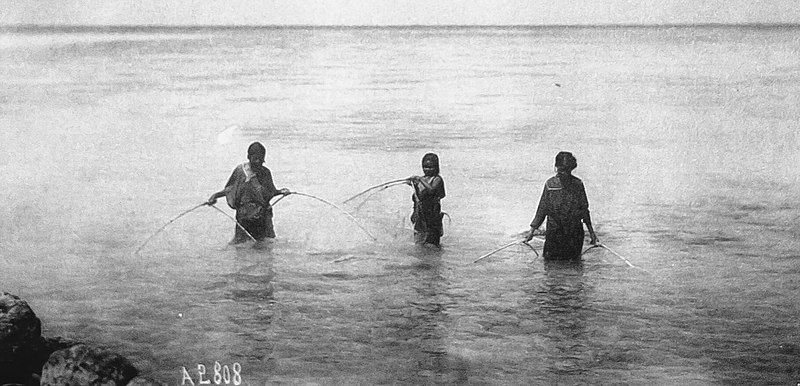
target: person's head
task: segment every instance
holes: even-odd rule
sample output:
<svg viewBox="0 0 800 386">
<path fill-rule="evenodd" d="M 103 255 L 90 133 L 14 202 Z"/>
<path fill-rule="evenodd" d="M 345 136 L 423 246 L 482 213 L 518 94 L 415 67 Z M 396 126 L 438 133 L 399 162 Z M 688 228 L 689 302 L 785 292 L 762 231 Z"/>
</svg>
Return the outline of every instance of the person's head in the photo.
<svg viewBox="0 0 800 386">
<path fill-rule="evenodd" d="M 571 173 L 577 166 L 577 161 L 573 154 L 569 152 L 559 152 L 555 158 L 555 167 L 557 172 L 562 173 Z"/>
<path fill-rule="evenodd" d="M 437 155 L 433 153 L 426 153 L 422 159 L 422 167 L 423 171 L 426 176 L 435 176 L 439 174 L 439 160 Z"/>
<path fill-rule="evenodd" d="M 262 165 L 264 162 L 266 154 L 266 149 L 261 143 L 257 142 L 253 142 L 248 148 L 247 152 L 247 156 L 250 163 L 254 165 Z"/>
</svg>

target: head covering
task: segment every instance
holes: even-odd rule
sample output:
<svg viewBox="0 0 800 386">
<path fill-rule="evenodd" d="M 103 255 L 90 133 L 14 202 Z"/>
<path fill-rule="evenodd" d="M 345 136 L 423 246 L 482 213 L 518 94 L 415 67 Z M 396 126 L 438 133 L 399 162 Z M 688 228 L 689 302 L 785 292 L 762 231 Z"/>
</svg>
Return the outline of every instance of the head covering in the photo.
<svg viewBox="0 0 800 386">
<path fill-rule="evenodd" d="M 258 155 L 262 156 L 262 159 L 266 154 L 266 150 L 264 146 L 259 142 L 253 142 L 248 148 L 247 152 L 248 156 L 248 158 L 252 155 Z"/>
<path fill-rule="evenodd" d="M 423 156 L 422 161 L 421 163 L 423 168 L 426 166 L 433 167 L 435 170 L 434 176 L 439 174 L 439 160 L 437 155 L 433 153 L 428 153 Z"/>
<path fill-rule="evenodd" d="M 569 152 L 559 152 L 555 158 L 555 167 L 560 170 L 564 170 L 570 172 L 577 167 L 577 161 L 573 154 Z"/>
</svg>

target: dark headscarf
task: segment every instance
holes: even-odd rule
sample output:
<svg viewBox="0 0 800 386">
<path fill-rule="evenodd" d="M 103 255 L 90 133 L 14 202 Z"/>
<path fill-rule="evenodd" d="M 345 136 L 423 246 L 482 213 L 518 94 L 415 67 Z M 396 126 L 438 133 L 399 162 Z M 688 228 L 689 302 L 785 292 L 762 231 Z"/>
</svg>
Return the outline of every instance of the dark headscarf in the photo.
<svg viewBox="0 0 800 386">
<path fill-rule="evenodd" d="M 264 146 L 259 142 L 253 142 L 248 148 L 247 152 L 248 156 L 248 157 L 252 155 L 258 155 L 262 156 L 262 158 L 266 156 L 266 150 Z"/>
<path fill-rule="evenodd" d="M 562 169 L 567 172 L 571 172 L 573 170 L 577 167 L 577 161 L 573 154 L 569 152 L 559 152 L 555 158 L 555 167 L 558 169 Z"/>
<path fill-rule="evenodd" d="M 437 155 L 433 153 L 428 153 L 423 156 L 422 161 L 421 163 L 423 167 L 427 164 L 433 166 L 435 169 L 435 175 L 439 175 L 439 159 Z"/>
</svg>

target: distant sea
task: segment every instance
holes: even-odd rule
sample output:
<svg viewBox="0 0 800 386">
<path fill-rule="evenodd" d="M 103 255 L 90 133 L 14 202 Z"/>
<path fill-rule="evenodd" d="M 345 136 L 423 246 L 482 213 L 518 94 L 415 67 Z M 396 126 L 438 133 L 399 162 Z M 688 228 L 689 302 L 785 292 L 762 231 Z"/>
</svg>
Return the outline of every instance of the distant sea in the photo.
<svg viewBox="0 0 800 386">
<path fill-rule="evenodd" d="M 794 384 L 800 381 L 799 297 L 800 27 L 796 26 L 705 26 L 527 27 L 0 27 L 0 245 L 0 289 L 23 297 L 42 321 L 44 336 L 61 336 L 111 348 L 129 357 L 144 375 L 182 385 L 184 370 L 198 383 L 198 365 L 237 368 L 243 384 Z M 545 180 L 553 174 L 554 155 L 563 150 L 575 153 L 600 241 L 613 250 L 591 249 L 579 264 L 548 264 L 526 247 L 512 247 L 474 264 L 476 258 L 517 239 L 531 221 Z M 222 188 L 252 141 L 262 141 L 276 185 L 320 197 L 350 212 L 377 242 L 336 208 L 305 196 L 290 196 L 275 205 L 276 240 L 265 249 L 228 246 L 234 223 L 212 208 L 200 207 L 177 220 L 143 244 L 158 228 Z M 346 198 L 379 183 L 422 173 L 419 161 L 426 152 L 438 153 L 448 195 L 441 202 L 447 214 L 442 251 L 416 250 L 410 229 L 411 190 L 402 184 L 344 204 Z M 218 209 L 234 214 L 221 200 Z"/>
</svg>

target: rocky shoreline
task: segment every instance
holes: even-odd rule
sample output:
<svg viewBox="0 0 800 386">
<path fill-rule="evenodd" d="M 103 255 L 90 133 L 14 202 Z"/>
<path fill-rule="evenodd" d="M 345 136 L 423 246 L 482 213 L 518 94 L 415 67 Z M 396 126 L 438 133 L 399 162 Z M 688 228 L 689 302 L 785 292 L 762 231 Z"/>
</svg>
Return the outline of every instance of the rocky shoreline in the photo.
<svg viewBox="0 0 800 386">
<path fill-rule="evenodd" d="M 41 322 L 26 302 L 15 295 L 5 292 L 0 297 L 0 386 L 19 385 L 32 386 L 79 385 L 105 385 L 130 386 L 167 385 L 149 378 L 139 376 L 139 372 L 128 359 L 109 350 L 80 342 L 56 337 L 48 338 L 41 336 Z"/>
</svg>

